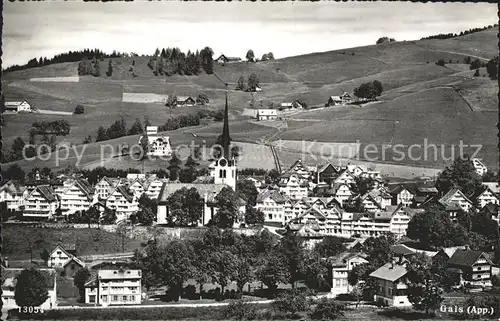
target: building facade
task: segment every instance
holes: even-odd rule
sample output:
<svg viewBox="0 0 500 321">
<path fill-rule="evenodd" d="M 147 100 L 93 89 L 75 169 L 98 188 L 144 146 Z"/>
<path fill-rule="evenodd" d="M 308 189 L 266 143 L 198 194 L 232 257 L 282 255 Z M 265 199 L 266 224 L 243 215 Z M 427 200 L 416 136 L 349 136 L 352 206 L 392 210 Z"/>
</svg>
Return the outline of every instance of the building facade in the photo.
<svg viewBox="0 0 500 321">
<path fill-rule="evenodd" d="M 108 269 L 98 270 L 96 275 L 91 278 L 85 285 L 85 303 L 89 304 L 105 306 L 116 305 L 127 305 L 140 304 L 142 301 L 142 271 L 137 269 L 129 269 L 122 268 L 118 269 Z"/>
</svg>

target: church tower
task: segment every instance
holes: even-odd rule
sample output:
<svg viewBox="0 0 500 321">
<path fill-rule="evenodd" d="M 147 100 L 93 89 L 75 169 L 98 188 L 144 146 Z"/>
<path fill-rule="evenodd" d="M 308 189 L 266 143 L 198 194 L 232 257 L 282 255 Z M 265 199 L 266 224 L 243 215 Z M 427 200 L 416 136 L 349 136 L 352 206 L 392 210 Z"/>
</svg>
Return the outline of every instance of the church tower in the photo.
<svg viewBox="0 0 500 321">
<path fill-rule="evenodd" d="M 214 177 L 214 184 L 225 184 L 231 187 L 235 192 L 236 188 L 237 172 L 237 167 L 235 158 L 231 156 L 230 145 L 230 140 L 228 118 L 228 104 L 227 89 L 226 91 L 223 130 L 222 132 L 221 143 L 223 151 L 219 159 L 215 161 L 212 167 L 212 175 L 210 175 Z"/>
</svg>

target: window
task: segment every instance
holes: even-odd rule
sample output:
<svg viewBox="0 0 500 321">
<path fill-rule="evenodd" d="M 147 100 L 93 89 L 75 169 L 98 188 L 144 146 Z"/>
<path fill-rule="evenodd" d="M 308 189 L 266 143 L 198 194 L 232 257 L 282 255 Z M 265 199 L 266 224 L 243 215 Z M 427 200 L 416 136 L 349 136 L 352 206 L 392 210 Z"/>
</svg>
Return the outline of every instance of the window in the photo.
<svg viewBox="0 0 500 321">
<path fill-rule="evenodd" d="M 341 285 L 341 281 L 342 280 L 338 279 L 336 281 L 336 287 L 340 287 Z"/>
<path fill-rule="evenodd" d="M 112 297 L 112 301 L 118 301 L 118 297 L 119 296 L 115 295 Z"/>
<path fill-rule="evenodd" d="M 71 264 L 71 270 L 75 270 L 75 264 Z"/>
<path fill-rule="evenodd" d="M 125 294 L 123 297 L 123 301 L 127 301 L 127 297 Z"/>
<path fill-rule="evenodd" d="M 95 303 L 96 301 L 96 296 L 94 295 L 90 295 L 89 298 L 89 302 L 91 303 Z"/>
<path fill-rule="evenodd" d="M 109 296 L 105 295 L 100 296 L 102 297 L 102 301 L 105 302 L 107 302 L 108 297 Z"/>
<path fill-rule="evenodd" d="M 131 295 L 130 297 L 130 301 L 134 302 L 135 300 L 135 296 Z"/>
</svg>

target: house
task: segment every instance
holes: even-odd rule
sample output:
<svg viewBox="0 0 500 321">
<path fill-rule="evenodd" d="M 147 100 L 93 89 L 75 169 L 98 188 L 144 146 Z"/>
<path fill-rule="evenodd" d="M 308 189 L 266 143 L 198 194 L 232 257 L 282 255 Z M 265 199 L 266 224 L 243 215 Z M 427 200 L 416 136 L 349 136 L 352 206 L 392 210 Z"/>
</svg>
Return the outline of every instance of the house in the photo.
<svg viewBox="0 0 500 321">
<path fill-rule="evenodd" d="M 384 265 L 373 272 L 370 275 L 376 282 L 378 286 L 373 300 L 376 302 L 382 303 L 390 307 L 410 307 L 411 305 L 408 299 L 407 292 L 408 285 L 406 276 L 407 272 L 406 267 L 404 263 L 398 264 L 394 262 L 391 262 Z"/>
<path fill-rule="evenodd" d="M 348 274 L 355 266 L 369 262 L 366 260 L 366 256 L 362 253 L 357 253 L 345 252 L 334 258 L 331 258 L 330 262 L 332 270 L 332 283 L 331 293 L 335 295 L 351 293 L 350 292 L 352 289 L 348 282 Z"/>
<path fill-rule="evenodd" d="M 296 161 L 289 167 L 290 168 L 281 174 L 284 176 L 294 173 L 293 174 L 298 174 L 300 178 L 307 179 L 310 177 L 310 173 L 308 169 L 304 165 L 300 159 Z"/>
<path fill-rule="evenodd" d="M 371 212 L 382 210 L 391 205 L 392 197 L 383 189 L 373 189 L 365 194 L 359 196 L 361 203 L 366 211 Z"/>
<path fill-rule="evenodd" d="M 470 160 L 472 162 L 477 174 L 480 176 L 482 176 L 487 173 L 487 168 L 479 159 L 475 158 L 474 158 Z"/>
<path fill-rule="evenodd" d="M 449 214 L 452 221 L 457 222 L 457 215 L 460 210 L 467 212 L 474 208 L 472 201 L 468 198 L 457 188 L 452 188 L 441 198 L 437 201 Z"/>
<path fill-rule="evenodd" d="M 18 211 L 23 204 L 24 197 L 27 196 L 27 192 L 26 188 L 19 183 L 15 181 L 9 180 L 3 184 L 0 188 L 0 203 L 5 203 L 8 211 Z"/>
<path fill-rule="evenodd" d="M 406 235 L 406 233 L 411 217 L 404 212 L 403 209 L 404 207 L 402 203 L 398 205 L 391 205 L 386 207 L 385 210 L 381 211 L 375 213 L 374 218 L 375 223 L 380 222 L 389 222 L 389 232 L 390 232 L 398 236 Z"/>
<path fill-rule="evenodd" d="M 482 209 L 482 210 L 488 217 L 497 222 L 498 225 L 500 225 L 500 205 L 491 203 L 487 203 Z"/>
<path fill-rule="evenodd" d="M 306 106 L 305 102 L 298 100 L 294 100 L 292 104 L 293 108 L 298 109 L 303 109 L 307 107 L 307 104 Z"/>
<path fill-rule="evenodd" d="M 280 193 L 287 195 L 291 200 L 299 200 L 305 197 L 307 197 L 308 193 L 308 184 L 307 180 L 301 179 L 298 174 L 283 174 L 278 184 Z"/>
<path fill-rule="evenodd" d="M 446 262 L 450 259 L 457 250 L 464 250 L 468 249 L 468 248 L 467 244 L 463 246 L 445 247 L 440 249 L 432 258 L 433 261 L 437 261 Z"/>
<path fill-rule="evenodd" d="M 94 189 L 87 180 L 79 178 L 80 179 L 69 179 L 65 180 L 62 186 L 56 187 L 55 192 L 60 201 L 60 207 L 63 215 L 68 215 L 73 214 L 78 211 L 81 211 L 89 209 L 89 207 L 97 201 L 97 197 L 94 198 Z"/>
<path fill-rule="evenodd" d="M 495 193 L 486 185 L 482 185 L 482 189 L 481 187 L 472 197 L 473 201 L 474 199 L 479 207 L 479 208 L 483 208 L 483 207 L 490 203 L 495 204 L 499 204 L 500 202 L 500 197 Z"/>
<path fill-rule="evenodd" d="M 482 185 L 489 187 L 494 194 L 500 195 L 500 184 L 497 182 L 483 182 Z"/>
<path fill-rule="evenodd" d="M 232 63 L 241 61 L 241 58 L 237 57 L 229 57 L 223 54 L 221 54 L 215 61 L 219 64 Z"/>
<path fill-rule="evenodd" d="M 349 200 L 354 195 L 350 188 L 348 184 L 343 183 L 339 183 L 337 184 L 333 184 L 330 190 L 327 191 L 327 194 L 333 196 L 341 206 L 344 206 Z"/>
<path fill-rule="evenodd" d="M 95 185 L 95 194 L 97 195 L 98 199 L 107 199 L 117 186 L 121 183 L 120 179 L 104 177 Z"/>
<path fill-rule="evenodd" d="M 352 165 L 350 164 L 346 166 L 345 169 L 352 174 L 352 175 L 356 177 L 360 176 L 364 173 L 368 172 L 368 170 L 365 166 L 361 165 Z"/>
<path fill-rule="evenodd" d="M 147 182 L 149 183 L 145 192 L 147 196 L 151 199 L 158 199 L 161 189 L 164 183 L 168 181 L 167 179 L 166 179 L 155 178 Z"/>
<path fill-rule="evenodd" d="M 29 193 L 26 197 L 24 201 L 23 217 L 40 218 L 44 218 L 46 219 L 52 217 L 59 205 L 59 203 L 55 193 L 51 186 L 47 185 L 39 185 Z"/>
<path fill-rule="evenodd" d="M 343 91 L 345 92 L 342 92 L 339 96 L 341 99 L 343 103 L 351 103 L 353 100 L 354 99 L 352 95 L 347 92 Z"/>
<path fill-rule="evenodd" d="M 390 190 L 389 193 L 391 195 L 392 199 L 391 204 L 393 205 L 397 205 L 401 204 L 404 206 L 408 206 L 412 205 L 414 198 L 414 197 L 413 193 L 408 190 L 404 185 L 399 185 Z"/>
<path fill-rule="evenodd" d="M 16 113 L 23 112 L 32 112 L 32 108 L 30 104 L 29 104 L 27 100 L 22 100 L 24 101 L 19 101 L 5 102 L 5 111 L 8 112 L 12 112 Z"/>
<path fill-rule="evenodd" d="M 169 224 L 169 209 L 167 199 L 178 190 L 185 188 L 189 189 L 194 188 L 197 190 L 204 203 L 202 212 L 197 225 L 203 226 L 209 223 L 210 221 L 217 212 L 215 197 L 216 197 L 224 187 L 228 187 L 228 185 L 222 184 L 205 184 L 183 183 L 164 183 L 158 197 L 157 224 Z"/>
<path fill-rule="evenodd" d="M 85 267 L 85 263 L 81 260 L 75 256 L 72 256 L 63 264 L 64 276 L 68 278 L 73 278 L 76 273 L 81 269 Z"/>
<path fill-rule="evenodd" d="M 189 96 L 178 96 L 176 105 L 177 107 L 184 106 L 194 106 L 196 103 L 195 99 Z"/>
<path fill-rule="evenodd" d="M 287 102 L 285 103 L 281 103 L 279 109 L 280 110 L 286 110 L 294 108 L 293 103 Z"/>
<path fill-rule="evenodd" d="M 329 163 L 317 168 L 316 173 L 317 177 L 316 177 L 319 181 L 323 181 L 327 183 L 329 185 L 331 185 L 334 179 L 338 176 L 339 172 L 338 168 L 331 164 L 332 163 Z"/>
<path fill-rule="evenodd" d="M 138 269 L 130 269 L 121 267 L 114 269 L 110 268 L 97 270 L 97 275 L 93 275 L 88 282 L 85 283 L 85 303 L 89 304 L 105 306 L 114 305 L 123 305 L 140 304 L 142 301 L 142 271 Z"/>
<path fill-rule="evenodd" d="M 65 244 L 58 244 L 50 253 L 48 262 L 48 266 L 54 268 L 62 268 L 66 262 L 76 255 L 76 245 L 73 243 L 67 243 Z"/>
<path fill-rule="evenodd" d="M 164 156 L 168 157 L 172 155 L 172 149 L 170 140 L 169 136 L 161 135 L 163 134 L 158 134 L 158 126 L 148 126 L 146 130 L 147 134 L 146 136 L 148 141 L 148 150 L 147 155 L 152 156 Z M 138 142 L 139 146 L 144 136 L 140 136 Z"/>
<path fill-rule="evenodd" d="M 285 204 L 288 198 L 280 193 L 276 190 L 265 190 L 257 196 L 256 206 L 255 207 L 260 210 L 264 213 L 264 223 L 273 223 L 286 224 L 287 218 L 285 215 Z"/>
<path fill-rule="evenodd" d="M 15 287 L 18 275 L 24 270 L 20 268 L 2 268 L 2 300 L 3 304 L 2 309 L 3 311 L 20 308 L 16 303 L 14 296 Z M 44 277 L 44 284 L 48 292 L 48 298 L 38 307 L 45 310 L 52 309 L 57 307 L 57 280 L 56 282 L 57 272 L 53 269 L 45 269 L 38 269 Z"/>
<path fill-rule="evenodd" d="M 325 107 L 337 106 L 342 104 L 342 98 L 341 100 L 340 96 L 330 96 L 326 104 L 325 103 Z"/>
<path fill-rule="evenodd" d="M 339 175 L 334 179 L 333 184 L 348 184 L 348 185 L 356 183 L 355 182 L 355 178 L 353 174 L 350 171 L 346 170 L 342 170 Z"/>
<path fill-rule="evenodd" d="M 458 273 L 460 276 L 460 284 L 468 284 L 486 286 L 491 286 L 492 265 L 493 264 L 490 259 L 486 256 L 484 252 L 468 250 L 469 249 L 457 249 L 447 262 L 447 269 L 452 272 Z"/>
<path fill-rule="evenodd" d="M 105 201 L 105 206 L 110 209 L 116 211 L 117 218 L 117 222 L 124 220 L 129 219 L 130 215 L 135 213 L 139 210 L 138 205 L 138 200 L 137 196 L 131 193 L 125 186 L 119 185 L 113 190 Z"/>
<path fill-rule="evenodd" d="M 277 110 L 275 109 L 258 109 L 256 115 L 256 119 L 260 121 L 267 120 L 276 120 L 277 118 Z"/>
</svg>

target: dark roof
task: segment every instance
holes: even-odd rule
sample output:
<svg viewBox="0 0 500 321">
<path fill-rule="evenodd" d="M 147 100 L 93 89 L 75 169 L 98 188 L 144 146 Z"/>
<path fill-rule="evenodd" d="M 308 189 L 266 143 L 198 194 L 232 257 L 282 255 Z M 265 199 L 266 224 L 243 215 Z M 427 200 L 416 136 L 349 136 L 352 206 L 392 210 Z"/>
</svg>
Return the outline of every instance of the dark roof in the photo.
<svg viewBox="0 0 500 321">
<path fill-rule="evenodd" d="M 133 200 L 133 196 L 125 186 L 120 186 L 122 185 L 118 186 L 117 186 L 116 190 L 117 190 L 125 197 L 128 202 L 132 202 Z"/>
<path fill-rule="evenodd" d="M 391 251 L 396 255 L 402 255 L 404 256 L 411 255 L 415 254 L 415 251 L 402 244 L 398 244 L 390 246 Z"/>
<path fill-rule="evenodd" d="M 489 261 L 489 260 L 486 256 L 485 257 L 483 252 L 470 250 L 466 250 L 458 249 L 460 250 L 456 250 L 452 257 L 449 259 L 447 263 L 451 265 L 464 266 L 470 267 L 471 266 L 483 255 L 485 259 Z"/>
<path fill-rule="evenodd" d="M 397 264 L 387 263 L 381 267 L 370 274 L 370 277 L 372 277 L 376 278 L 393 282 L 397 280 L 406 275 L 407 271 L 405 266 Z"/>
<path fill-rule="evenodd" d="M 36 190 L 38 190 L 38 191 L 41 195 L 43 197 L 49 202 L 56 201 L 56 198 L 53 190 L 51 186 L 45 185 L 39 185 L 41 186 L 37 186 Z"/>
<path fill-rule="evenodd" d="M 270 198 L 275 202 L 278 203 L 285 203 L 287 199 L 284 195 L 280 194 L 277 190 L 264 190 L 264 191 L 259 194 L 258 193 L 257 200 L 255 200 L 259 203 L 263 202 L 265 199 Z"/>
<path fill-rule="evenodd" d="M 334 257 L 329 258 L 329 261 L 332 267 L 335 267 L 344 266 L 348 260 L 354 257 L 358 256 L 364 259 L 366 259 L 367 255 L 363 253 L 353 252 L 346 251 Z"/>
</svg>

